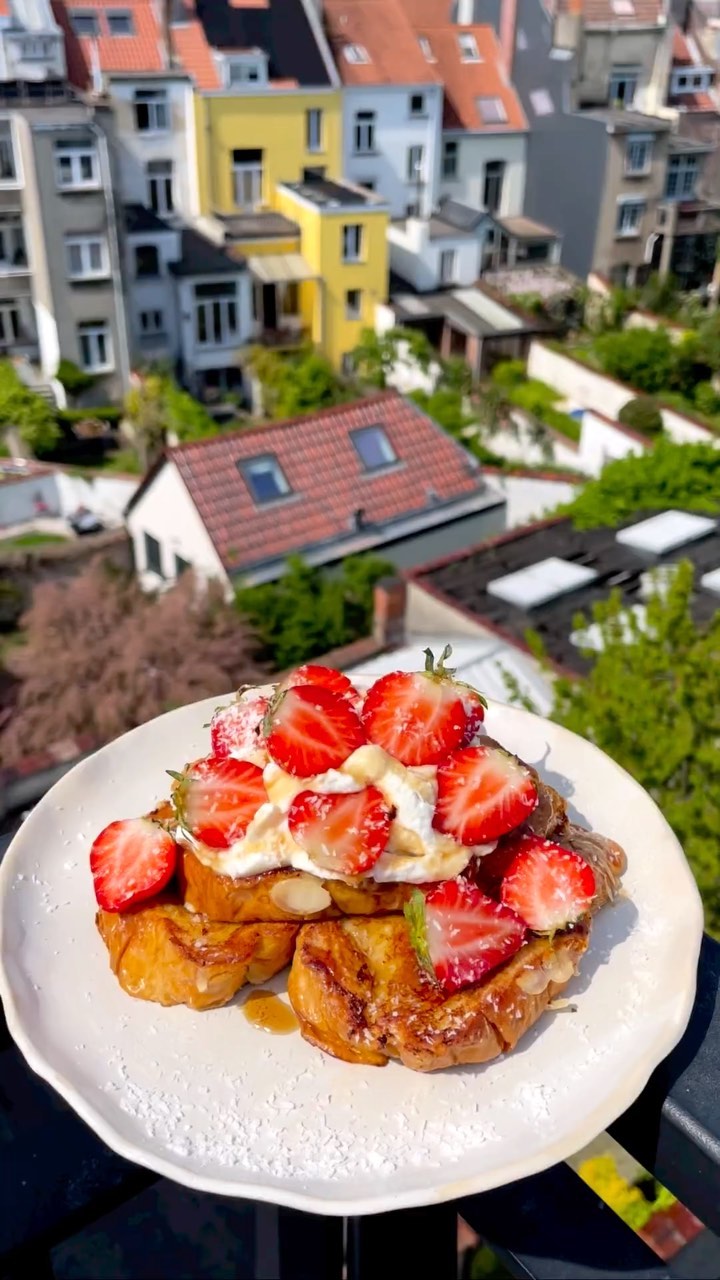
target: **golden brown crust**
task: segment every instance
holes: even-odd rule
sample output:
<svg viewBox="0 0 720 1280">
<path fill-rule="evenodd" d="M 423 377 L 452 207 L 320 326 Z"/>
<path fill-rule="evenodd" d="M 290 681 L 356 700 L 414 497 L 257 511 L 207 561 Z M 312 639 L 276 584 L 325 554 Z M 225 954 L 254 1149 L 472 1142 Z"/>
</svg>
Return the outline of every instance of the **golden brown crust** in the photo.
<svg viewBox="0 0 720 1280">
<path fill-rule="evenodd" d="M 347 1061 L 381 1065 L 394 1056 L 411 1069 L 423 1071 L 437 1070 L 459 1063 L 483 1063 L 512 1048 L 568 983 L 587 945 L 589 929 L 586 925 L 549 938 L 533 938 L 512 958 L 480 984 L 449 996 L 419 965 L 403 917 L 394 916 L 377 919 L 346 918 L 340 921 L 306 925 L 300 930 L 287 989 L 304 1037 L 320 1048 Z"/>
<path fill-rule="evenodd" d="M 124 990 L 132 996 L 166 1005 L 185 1004 L 200 1011 L 226 1004 L 246 982 L 263 983 L 290 963 L 298 927 L 289 924 L 237 925 L 212 922 L 191 913 L 176 902 L 160 899 L 123 913 L 97 912 L 97 927 L 108 949 L 111 967 Z"/>
<path fill-rule="evenodd" d="M 303 878 L 305 873 L 288 868 L 269 871 L 253 876 L 234 878 L 219 873 L 207 866 L 191 851 L 184 849 L 179 862 L 179 881 L 183 901 L 193 910 L 215 921 L 237 922 L 284 921 L 299 923 L 304 919 L 319 920 L 335 918 L 343 914 L 369 915 L 400 911 L 410 895 L 412 886 L 397 884 L 376 884 L 369 880 L 355 887 L 336 880 L 320 881 L 333 900 L 332 905 L 311 915 L 299 916 L 278 905 L 272 893 L 282 883 Z"/>
</svg>

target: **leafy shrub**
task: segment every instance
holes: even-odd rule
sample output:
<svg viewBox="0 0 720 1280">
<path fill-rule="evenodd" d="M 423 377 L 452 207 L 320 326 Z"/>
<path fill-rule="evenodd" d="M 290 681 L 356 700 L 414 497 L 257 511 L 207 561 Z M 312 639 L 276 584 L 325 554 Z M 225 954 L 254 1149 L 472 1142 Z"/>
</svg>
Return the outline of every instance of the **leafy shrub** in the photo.
<svg viewBox="0 0 720 1280">
<path fill-rule="evenodd" d="M 0 360 L 0 434 L 6 427 L 15 427 L 24 443 L 34 452 L 50 450 L 59 438 L 60 431 L 55 418 L 55 412 L 46 401 L 24 385 L 12 364 L 6 360 Z"/>
<path fill-rule="evenodd" d="M 705 512 L 720 511 L 720 450 L 707 443 L 678 445 L 661 436 L 653 450 L 638 456 L 628 456 L 608 463 L 597 479 L 589 481 L 565 510 L 578 528 L 614 527 L 641 511 L 681 509 Z"/>
<path fill-rule="evenodd" d="M 581 423 L 568 414 L 550 407 L 546 407 L 540 416 L 543 423 L 548 427 L 576 442 L 580 440 L 581 428 Z"/>
<path fill-rule="evenodd" d="M 675 1198 L 666 1188 L 656 1183 L 656 1195 L 650 1201 L 644 1194 L 640 1187 L 627 1181 L 619 1172 L 612 1156 L 607 1154 L 592 1157 L 583 1161 L 578 1170 L 579 1175 L 614 1212 L 633 1230 L 638 1231 L 645 1227 L 655 1213 L 668 1208 L 677 1202 Z"/>
<path fill-rule="evenodd" d="M 720 410 L 720 397 L 710 381 L 701 381 L 696 386 L 694 390 L 694 402 L 698 410 L 703 414 L 710 416 L 717 414 Z"/>
<path fill-rule="evenodd" d="M 8 578 L 0 578 L 0 630 L 12 630 L 16 627 L 25 605 L 25 597 L 22 588 L 15 582 Z"/>
<path fill-rule="evenodd" d="M 269 659 L 277 671 L 296 665 L 369 634 L 372 622 L 374 585 L 381 578 L 395 571 L 391 563 L 373 555 L 353 556 L 343 561 L 339 573 L 308 566 L 298 557 L 291 557 L 286 573 L 276 582 L 238 589 L 236 596 L 237 608 L 251 621 Z"/>
<path fill-rule="evenodd" d="M 491 374 L 491 380 L 495 385 L 504 387 L 516 386 L 527 381 L 526 367 L 523 360 L 503 360 L 494 367 Z"/>
<path fill-rule="evenodd" d="M 671 341 L 664 329 L 652 330 L 639 328 L 600 336 L 595 341 L 594 350 L 605 373 L 638 389 L 650 393 L 657 392 L 669 384 L 674 365 L 674 355 Z"/>
<path fill-rule="evenodd" d="M 712 373 L 712 369 L 703 358 L 698 334 L 686 333 L 679 342 L 672 345 L 672 366 L 669 381 L 670 386 L 689 398 L 693 397 L 697 382 L 709 379 Z"/>
<path fill-rule="evenodd" d="M 663 428 L 663 423 L 661 413 L 656 401 L 649 397 L 640 396 L 627 402 L 621 409 L 618 415 L 618 421 L 643 435 L 654 436 L 660 433 Z"/>
<path fill-rule="evenodd" d="M 94 377 L 83 370 L 72 361 L 62 358 L 59 363 L 55 376 L 64 388 L 68 395 L 73 396 L 78 395 L 94 384 Z"/>
</svg>

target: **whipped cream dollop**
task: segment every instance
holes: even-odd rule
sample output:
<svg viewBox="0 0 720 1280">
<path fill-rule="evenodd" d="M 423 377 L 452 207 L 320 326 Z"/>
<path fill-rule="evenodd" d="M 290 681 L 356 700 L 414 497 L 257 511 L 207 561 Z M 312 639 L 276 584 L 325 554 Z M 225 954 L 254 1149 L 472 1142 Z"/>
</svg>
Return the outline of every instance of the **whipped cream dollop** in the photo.
<svg viewBox="0 0 720 1280">
<path fill-rule="evenodd" d="M 309 778 L 298 778 L 285 772 L 265 755 L 264 761 L 259 758 L 260 748 L 253 752 L 253 762 L 264 764 L 263 777 L 269 800 L 257 810 L 243 837 L 225 849 L 210 849 L 182 830 L 180 836 L 202 862 L 218 872 L 238 879 L 289 866 L 324 879 L 347 879 L 316 865 L 308 853 L 296 843 L 288 827 L 287 814 L 295 794 L 307 789 L 325 794 L 353 792 L 371 784 L 377 787 L 394 813 L 388 846 L 367 877 L 377 882 L 419 883 L 453 878 L 463 871 L 473 856 L 482 856 L 496 847 L 494 842 L 470 848 L 433 829 L 432 822 L 437 795 L 436 766 L 406 767 L 375 744 L 366 744 L 356 749 L 340 767 Z"/>
</svg>

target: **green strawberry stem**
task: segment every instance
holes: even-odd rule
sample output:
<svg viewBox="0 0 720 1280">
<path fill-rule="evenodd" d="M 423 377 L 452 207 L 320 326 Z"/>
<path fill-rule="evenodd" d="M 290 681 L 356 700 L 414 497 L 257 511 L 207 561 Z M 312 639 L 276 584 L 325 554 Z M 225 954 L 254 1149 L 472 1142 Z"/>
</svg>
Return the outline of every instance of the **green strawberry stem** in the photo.
<svg viewBox="0 0 720 1280">
<path fill-rule="evenodd" d="M 421 966 L 435 978 L 435 975 L 427 944 L 427 937 L 425 907 L 425 898 L 421 891 L 416 889 L 412 894 L 409 901 L 404 905 L 404 913 L 408 926 L 411 943 Z"/>
</svg>

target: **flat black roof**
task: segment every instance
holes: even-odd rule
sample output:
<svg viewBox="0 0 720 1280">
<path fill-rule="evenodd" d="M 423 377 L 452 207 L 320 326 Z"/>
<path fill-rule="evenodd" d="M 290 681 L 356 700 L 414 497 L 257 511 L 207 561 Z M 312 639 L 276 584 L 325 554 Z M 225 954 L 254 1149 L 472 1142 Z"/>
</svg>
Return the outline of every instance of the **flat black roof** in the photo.
<svg viewBox="0 0 720 1280">
<path fill-rule="evenodd" d="M 716 514 L 708 513 L 716 523 L 712 533 L 660 555 L 647 554 L 617 541 L 617 529 L 576 530 L 568 518 L 540 526 L 534 526 L 472 550 L 417 576 L 419 585 L 425 583 L 478 618 L 503 630 L 511 638 L 523 642 L 528 629 L 539 633 L 552 660 L 569 669 L 584 673 L 590 665 L 570 638 L 578 612 L 590 617 L 593 604 L 607 598 L 613 588 L 620 590 L 626 605 L 642 604 L 641 575 L 655 566 L 689 560 L 695 565 L 696 576 L 692 616 L 698 624 L 709 622 L 720 606 L 720 597 L 698 585 L 702 575 L 720 567 L 720 523 Z M 598 576 L 592 582 L 535 608 L 525 609 L 513 605 L 487 592 L 490 582 L 551 557 L 594 568 Z M 621 527 L 633 525 L 658 513 L 651 511 L 639 513 Z"/>
<path fill-rule="evenodd" d="M 219 247 L 192 229 L 185 227 L 181 233 L 181 260 L 170 264 L 170 271 L 177 276 L 197 276 L 236 273 L 246 268 L 245 260 L 240 257 L 232 257 Z"/>
<path fill-rule="evenodd" d="M 173 229 L 150 209 L 138 203 L 131 203 L 124 206 L 125 226 L 128 234 L 145 233 L 156 233 L 163 232 Z"/>
<path fill-rule="evenodd" d="M 262 7 L 237 8 L 228 0 L 197 0 L 197 12 L 209 43 L 215 48 L 228 51 L 239 51 L 257 48 L 268 54 L 270 79 L 294 79 L 302 86 L 323 87 L 331 84 L 330 76 L 311 28 L 301 0 L 270 0 Z"/>
<path fill-rule="evenodd" d="M 299 235 L 299 225 L 280 213 L 272 211 L 231 214 L 215 213 L 215 218 L 223 225 L 227 239 L 293 238 Z"/>
</svg>

